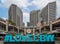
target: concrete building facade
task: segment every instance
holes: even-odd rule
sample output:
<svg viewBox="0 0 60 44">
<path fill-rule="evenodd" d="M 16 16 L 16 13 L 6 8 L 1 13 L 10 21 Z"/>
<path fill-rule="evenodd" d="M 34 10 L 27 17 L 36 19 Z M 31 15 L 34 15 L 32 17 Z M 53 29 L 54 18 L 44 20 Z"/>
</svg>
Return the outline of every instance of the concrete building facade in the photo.
<svg viewBox="0 0 60 44">
<path fill-rule="evenodd" d="M 39 14 L 40 10 L 34 10 L 30 12 L 30 26 L 36 26 L 39 20 Z"/>
<path fill-rule="evenodd" d="M 23 24 L 23 14 L 21 9 L 14 4 L 12 4 L 9 9 L 9 17 L 8 15 L 9 19 L 10 20 L 12 20 L 15 24 L 16 22 L 16 26 L 20 26 L 20 28 Z"/>
<path fill-rule="evenodd" d="M 52 21 L 56 20 L 56 1 L 53 2 L 49 3 L 48 2 L 47 6 L 44 7 L 41 11 L 40 16 L 44 22 L 48 23 L 49 25 L 50 21 Z"/>
</svg>

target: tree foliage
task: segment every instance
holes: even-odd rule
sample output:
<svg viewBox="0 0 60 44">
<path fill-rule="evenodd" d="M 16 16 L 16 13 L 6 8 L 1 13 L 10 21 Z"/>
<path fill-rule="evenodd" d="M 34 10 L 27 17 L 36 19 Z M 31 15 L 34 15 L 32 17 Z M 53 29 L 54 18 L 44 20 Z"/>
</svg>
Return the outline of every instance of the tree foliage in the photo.
<svg viewBox="0 0 60 44">
<path fill-rule="evenodd" d="M 11 20 L 8 20 L 8 23 L 12 25 L 16 25 L 16 23 Z"/>
</svg>

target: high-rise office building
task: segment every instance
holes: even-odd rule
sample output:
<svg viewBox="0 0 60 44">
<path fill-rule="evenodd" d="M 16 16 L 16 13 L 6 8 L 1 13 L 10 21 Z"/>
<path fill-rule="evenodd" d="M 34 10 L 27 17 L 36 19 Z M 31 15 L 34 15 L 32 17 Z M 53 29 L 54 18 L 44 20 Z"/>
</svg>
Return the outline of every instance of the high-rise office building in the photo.
<svg viewBox="0 0 60 44">
<path fill-rule="evenodd" d="M 40 16 L 44 22 L 48 23 L 49 25 L 50 21 L 54 21 L 56 18 L 56 1 L 53 2 L 49 3 L 48 2 L 47 6 L 44 7 L 41 11 Z"/>
<path fill-rule="evenodd" d="M 40 10 L 34 10 L 30 12 L 30 26 L 36 26 L 39 20 L 39 17 L 40 13 L 39 15 Z"/>
<path fill-rule="evenodd" d="M 12 4 L 9 9 L 9 20 L 12 20 L 15 24 L 16 22 L 16 26 L 20 26 L 20 28 L 23 24 L 23 14 L 20 8 L 18 7 L 14 4 Z"/>
</svg>

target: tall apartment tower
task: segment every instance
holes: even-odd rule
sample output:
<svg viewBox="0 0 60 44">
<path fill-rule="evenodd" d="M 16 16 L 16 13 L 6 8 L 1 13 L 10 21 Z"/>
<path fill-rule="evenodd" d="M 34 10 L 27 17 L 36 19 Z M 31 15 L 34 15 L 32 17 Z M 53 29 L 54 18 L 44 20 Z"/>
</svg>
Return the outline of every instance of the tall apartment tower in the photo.
<svg viewBox="0 0 60 44">
<path fill-rule="evenodd" d="M 30 12 L 30 26 L 36 26 L 39 20 L 39 14 L 40 10 L 34 10 Z"/>
<path fill-rule="evenodd" d="M 51 2 L 46 5 L 42 10 L 35 10 L 30 12 L 30 26 L 36 26 L 38 22 L 41 22 L 42 21 L 47 23 L 48 24 L 51 22 L 49 21 L 54 21 L 56 18 L 56 1 L 52 2 Z"/>
<path fill-rule="evenodd" d="M 20 28 L 23 24 L 23 14 L 20 8 L 18 7 L 14 4 L 12 4 L 9 9 L 9 20 L 12 20 L 15 24 L 16 22 L 16 26 L 20 26 Z"/>
<path fill-rule="evenodd" d="M 50 3 L 48 3 L 47 6 L 44 7 L 41 11 L 40 16 L 44 22 L 46 22 L 48 24 L 51 22 L 49 21 L 54 21 L 56 18 L 56 1 Z"/>
</svg>

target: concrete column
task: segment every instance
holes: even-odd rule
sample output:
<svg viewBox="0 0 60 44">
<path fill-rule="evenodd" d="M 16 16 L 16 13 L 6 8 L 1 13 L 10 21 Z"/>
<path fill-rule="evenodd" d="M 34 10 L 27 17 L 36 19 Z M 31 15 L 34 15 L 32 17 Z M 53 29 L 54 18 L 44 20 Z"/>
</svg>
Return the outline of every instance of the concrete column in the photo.
<svg viewBox="0 0 60 44">
<path fill-rule="evenodd" d="M 35 29 L 33 29 L 33 36 L 35 33 Z"/>
<path fill-rule="evenodd" d="M 8 32 L 8 21 L 6 21 L 6 32 Z"/>
<path fill-rule="evenodd" d="M 39 29 L 39 33 L 41 34 L 41 26 Z"/>
<path fill-rule="evenodd" d="M 17 27 L 18 31 L 19 34 L 20 27 Z"/>
<path fill-rule="evenodd" d="M 24 33 L 26 36 L 26 29 L 24 29 Z"/>
<path fill-rule="evenodd" d="M 18 28 L 18 34 L 19 32 L 19 26 Z"/>
<path fill-rule="evenodd" d="M 15 32 L 14 29 L 14 25 L 13 28 L 13 32 Z"/>
<path fill-rule="evenodd" d="M 52 24 L 50 22 L 50 32 L 52 32 Z"/>
</svg>

